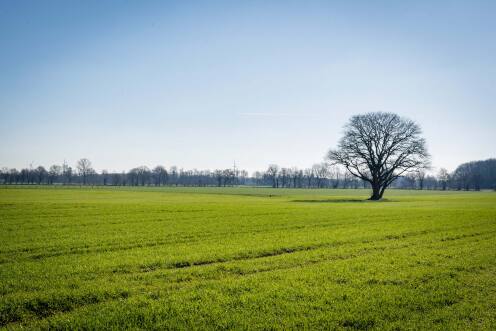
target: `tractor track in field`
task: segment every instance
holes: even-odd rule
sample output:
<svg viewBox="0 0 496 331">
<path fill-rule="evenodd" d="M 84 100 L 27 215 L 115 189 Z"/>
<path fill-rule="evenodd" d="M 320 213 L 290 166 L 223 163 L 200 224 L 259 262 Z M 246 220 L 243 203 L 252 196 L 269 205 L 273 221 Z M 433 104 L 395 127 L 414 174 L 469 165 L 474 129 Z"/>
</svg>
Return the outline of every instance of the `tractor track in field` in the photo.
<svg viewBox="0 0 496 331">
<path fill-rule="evenodd" d="M 49 258 L 63 256 L 113 252 L 124 251 L 139 248 L 148 248 L 162 246 L 169 244 L 182 244 L 208 240 L 214 240 L 228 236 L 258 233 L 273 233 L 285 230 L 314 229 L 317 228 L 341 228 L 352 225 L 361 221 L 349 222 L 317 224 L 307 225 L 303 224 L 288 226 L 275 227 L 268 231 L 265 229 L 261 230 L 249 229 L 242 231 L 219 233 L 213 232 L 206 236 L 205 233 L 200 237 L 188 234 L 174 234 L 170 236 L 176 239 L 155 240 L 150 242 L 138 242 L 126 245 L 119 244 L 104 246 L 95 246 L 83 245 L 78 247 L 74 246 L 69 250 L 65 250 L 51 249 L 47 247 L 25 248 L 0 251 L 0 265 L 10 263 L 16 263 L 22 260 L 29 260 L 38 261 Z M 455 230 L 472 227 L 474 226 L 464 226 L 448 229 L 441 229 L 437 231 Z M 369 225 L 380 224 L 382 221 L 374 223 L 369 223 Z M 21 257 L 18 254 L 20 253 L 29 253 Z M 41 251 L 43 253 L 36 253 Z M 426 230 L 422 231 L 427 233 Z"/>
<path fill-rule="evenodd" d="M 62 256 L 117 252 L 142 248 L 148 248 L 162 246 L 169 244 L 181 244 L 192 243 L 192 239 L 197 239 L 196 241 L 214 240 L 225 237 L 227 235 L 233 235 L 233 233 L 221 233 L 223 234 L 212 233 L 212 235 L 199 237 L 188 235 L 179 236 L 180 240 L 162 240 L 150 242 L 139 242 L 123 246 L 121 245 L 97 246 L 98 247 L 84 246 L 75 248 L 68 251 L 46 251 L 46 247 L 44 253 L 27 255 L 21 259 L 18 255 L 19 251 L 12 251 L 7 255 L 12 255 L 10 260 L 4 256 L 0 258 L 0 265 L 8 263 L 16 263 L 20 260 L 30 260 L 37 261 L 49 258 Z M 449 230 L 450 231 L 471 228 L 474 226 L 463 226 L 449 229 L 439 229 L 435 231 L 428 231 L 424 230 L 384 236 L 383 240 L 392 239 L 399 239 L 407 237 L 411 235 L 418 235 L 441 232 Z M 333 224 L 314 224 L 310 226 L 306 225 L 301 225 L 289 227 L 274 228 L 269 232 L 276 232 L 284 230 L 311 228 L 318 228 L 341 227 L 349 223 L 343 223 L 339 225 Z M 288 253 L 295 251 L 308 250 L 309 248 L 297 246 L 296 247 L 282 248 L 281 254 Z M 235 232 L 235 235 L 240 235 L 248 233 L 269 233 L 265 230 L 248 230 Z M 345 244 L 350 242 L 346 242 L 322 243 L 321 246 L 334 246 L 337 244 Z M 175 267 L 182 267 L 189 266 L 188 262 L 184 262 L 179 261 Z M 192 265 L 197 265 L 220 262 L 222 261 L 211 261 L 203 263 L 192 263 Z M 32 249 L 27 251 L 32 252 L 41 250 L 44 248 L 37 248 L 36 250 Z M 381 240 L 381 238 L 377 239 L 372 238 L 369 240 Z M 265 255 L 270 256 L 270 252 Z M 175 234 L 175 238 L 179 237 Z"/>
<path fill-rule="evenodd" d="M 399 250 L 411 247 L 416 246 L 416 241 L 411 243 L 398 245 L 393 247 L 391 246 L 385 246 L 371 247 L 359 249 L 354 252 L 351 252 L 345 255 L 339 255 L 327 256 L 324 258 L 316 260 L 311 260 L 285 267 L 269 268 L 239 273 L 239 271 L 234 270 L 232 271 L 224 269 L 221 271 L 231 275 L 244 276 L 267 272 L 287 270 L 333 261 L 339 261 L 352 259 L 362 257 L 370 253 L 387 250 L 392 251 Z M 489 231 L 484 233 L 476 233 L 459 237 L 459 238 L 452 240 L 452 244 L 448 247 L 458 246 L 457 241 L 463 239 L 468 238 L 481 237 L 485 235 L 495 233 L 496 231 Z M 440 246 L 446 246 L 441 243 L 443 240 L 430 241 L 428 246 L 423 246 L 432 249 L 436 249 Z M 236 260 L 229 260 L 224 262 L 212 263 L 213 264 L 222 264 L 232 262 L 241 261 L 238 259 Z M 259 259 L 264 257 L 254 257 L 254 258 L 244 260 L 246 261 Z M 206 265 L 204 264 L 200 264 L 198 265 L 192 265 L 192 267 Z M 327 247 L 320 247 L 313 250 L 316 250 Z M 279 256 L 284 254 L 272 255 L 271 256 Z M 486 241 L 492 237 L 488 237 Z M 179 281 L 176 283 L 180 283 L 183 281 Z M 200 279 L 205 281 L 205 278 Z M 263 256 L 266 257 L 271 257 L 269 256 Z M 298 252 L 296 251 L 292 253 Z"/>
<path fill-rule="evenodd" d="M 17 263 L 22 260 L 40 261 L 48 258 L 64 256 L 92 254 L 117 252 L 131 250 L 138 248 L 148 248 L 162 246 L 169 244 L 193 244 L 200 241 L 221 239 L 227 236 L 257 233 L 273 233 L 282 231 L 303 229 L 328 228 L 332 227 L 339 228 L 344 227 L 348 223 L 343 223 L 339 225 L 331 224 L 299 225 L 290 227 L 286 226 L 278 228 L 273 228 L 269 231 L 265 230 L 255 230 L 249 229 L 242 231 L 223 233 L 211 233 L 211 235 L 199 237 L 191 235 L 173 235 L 177 239 L 170 240 L 155 240 L 151 242 L 139 242 L 126 245 L 93 246 L 80 246 L 67 251 L 53 250 L 51 251 L 46 248 L 12 250 L 5 254 L 7 252 L 2 252 L 3 255 L 10 255 L 10 259 L 5 256 L 0 257 L 0 265 L 10 263 Z M 45 251 L 44 253 L 34 254 L 30 254 L 20 257 L 18 252 L 25 252 L 34 253 L 40 251 Z M 176 267 L 184 267 L 183 263 L 179 262 Z M 398 237 L 409 235 L 409 233 L 397 235 Z M 424 229 L 418 233 L 428 233 Z M 298 246 L 295 250 L 305 250 Z M 334 244 L 325 243 L 321 245 L 336 245 Z M 192 239 L 198 239 L 193 242 Z M 289 248 L 292 252 L 293 248 Z M 451 228 L 456 230 L 457 228 Z"/>
<path fill-rule="evenodd" d="M 392 237 L 388 235 L 376 240 L 362 240 L 342 242 L 324 243 L 313 245 L 302 246 L 284 247 L 271 250 L 263 251 L 250 255 L 245 253 L 229 258 L 221 258 L 192 261 L 178 261 L 170 263 L 151 263 L 140 266 L 140 272 L 151 272 L 160 269 L 164 269 L 168 270 L 179 269 L 202 266 L 239 261 L 245 261 L 277 256 L 299 252 L 315 250 L 322 248 L 342 247 L 350 244 L 369 243 L 379 243 L 392 240 L 402 239 L 415 237 L 427 234 L 438 233 L 443 231 L 429 232 L 423 231 L 419 231 Z M 470 234 L 459 235 L 455 240 L 470 237 L 474 237 L 489 234 L 496 233 L 496 229 L 495 231 L 477 232 Z M 447 241 L 442 238 L 432 242 L 440 242 Z M 127 271 L 122 273 L 129 273 L 125 267 L 121 266 L 122 269 Z"/>
<path fill-rule="evenodd" d="M 1 312 L 4 318 L 0 322 L 0 326 L 5 327 L 23 322 L 29 322 L 46 319 L 56 314 L 62 313 L 66 313 L 89 306 L 108 303 L 119 300 L 128 300 L 133 294 L 125 291 L 119 291 L 115 294 L 107 293 L 103 293 L 101 298 L 94 296 L 83 296 L 73 299 L 75 303 L 65 304 L 61 304 L 59 309 L 53 307 L 50 301 L 42 300 L 34 297 L 33 301 L 23 301 L 22 308 L 35 316 L 34 319 L 23 320 L 20 314 L 16 314 L 15 308 Z M 245 277 L 265 273 L 295 269 L 327 262 L 348 260 L 362 257 L 382 250 L 395 251 L 415 246 L 416 242 L 412 242 L 395 246 L 381 246 L 364 248 L 360 249 L 355 252 L 344 255 L 339 255 L 328 257 L 318 260 L 312 260 L 299 263 L 284 267 L 271 268 L 260 270 L 254 270 L 240 273 L 237 271 L 230 271 L 227 269 L 219 270 L 219 277 L 192 279 L 175 281 L 168 281 L 171 283 L 187 283 L 192 286 L 201 281 L 220 281 L 226 277 Z M 322 245 L 318 247 L 291 251 L 282 251 L 277 254 L 264 254 L 250 258 L 240 259 L 242 258 L 209 263 L 194 264 L 188 267 L 211 265 L 209 264 L 234 262 L 242 260 L 249 260 L 282 255 L 301 251 L 321 248 L 326 245 Z M 496 233 L 496 231 L 478 232 L 450 237 L 449 242 L 455 243 L 462 239 L 492 234 Z M 405 285 L 401 282 L 385 281 L 377 281 L 369 280 L 368 285 Z M 444 245 L 446 240 L 440 239 L 427 242 L 429 248 L 435 247 L 432 244 Z M 372 241 L 371 244 L 392 240 L 391 238 L 383 238 L 382 240 Z M 426 282 L 425 277 L 418 277 L 418 282 Z M 337 284 L 343 284 L 342 280 L 336 279 Z M 411 235 L 403 238 L 411 238 L 417 235 Z M 177 269 L 182 269 L 187 267 L 178 267 Z M 409 283 L 415 284 L 416 280 Z M 157 278 L 163 278 L 160 274 Z M 450 272 L 445 272 L 447 276 Z"/>
</svg>

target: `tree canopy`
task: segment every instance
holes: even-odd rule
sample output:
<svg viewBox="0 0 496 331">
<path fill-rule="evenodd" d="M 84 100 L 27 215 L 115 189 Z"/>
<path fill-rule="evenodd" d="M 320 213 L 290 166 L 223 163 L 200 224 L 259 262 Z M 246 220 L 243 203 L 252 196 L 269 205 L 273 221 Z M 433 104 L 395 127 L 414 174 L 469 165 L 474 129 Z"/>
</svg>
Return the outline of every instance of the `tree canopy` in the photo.
<svg viewBox="0 0 496 331">
<path fill-rule="evenodd" d="M 403 118 L 396 114 L 383 112 L 373 112 L 365 114 L 353 116 L 345 127 L 344 136 L 340 139 L 337 149 L 331 149 L 328 154 L 329 160 L 333 163 L 342 165 L 353 175 L 371 184 L 373 191 L 370 200 L 381 200 L 386 188 L 397 178 L 406 173 L 429 167 L 429 156 L 426 146 L 425 139 L 421 137 L 421 128 L 411 120 Z"/>
</svg>

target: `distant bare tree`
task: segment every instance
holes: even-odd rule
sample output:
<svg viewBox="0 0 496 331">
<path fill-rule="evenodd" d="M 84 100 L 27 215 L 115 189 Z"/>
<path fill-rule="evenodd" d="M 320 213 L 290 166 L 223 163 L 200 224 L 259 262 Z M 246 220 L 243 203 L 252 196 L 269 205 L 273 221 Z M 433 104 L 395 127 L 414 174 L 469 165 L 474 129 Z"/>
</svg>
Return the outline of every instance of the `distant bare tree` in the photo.
<svg viewBox="0 0 496 331">
<path fill-rule="evenodd" d="M 145 186 L 146 183 L 148 183 L 149 179 L 151 176 L 151 172 L 147 166 L 141 166 L 136 168 L 137 178 L 138 182 L 142 185 L 140 186 Z"/>
<path fill-rule="evenodd" d="M 279 167 L 276 165 L 274 164 L 270 164 L 268 168 L 266 173 L 269 179 L 270 179 L 272 183 L 272 187 L 274 188 L 278 187 L 278 179 Z"/>
<path fill-rule="evenodd" d="M 468 164 L 462 164 L 455 170 L 453 174 L 453 178 L 456 183 L 456 188 L 459 190 L 463 189 L 468 191 L 470 188 L 470 176 L 471 178 L 470 170 Z"/>
<path fill-rule="evenodd" d="M 441 168 L 437 176 L 438 181 L 441 185 L 442 190 L 446 190 L 448 181 L 449 180 L 449 176 L 448 172 L 445 168 Z"/>
<path fill-rule="evenodd" d="M 160 166 L 156 166 L 153 170 L 153 175 L 155 180 L 155 184 L 156 186 L 160 186 L 164 184 L 166 184 L 168 175 L 167 171 L 165 168 L 165 167 L 158 165 Z"/>
<path fill-rule="evenodd" d="M 223 177 L 224 188 L 227 185 L 234 185 L 234 181 L 235 173 L 233 170 L 234 169 L 225 169 L 222 171 Z"/>
<path fill-rule="evenodd" d="M 403 177 L 406 185 L 406 188 L 412 189 L 416 189 L 417 177 L 415 173 L 409 173 Z"/>
<path fill-rule="evenodd" d="M 351 173 L 347 172 L 346 171 L 343 175 L 341 183 L 343 189 L 345 189 L 349 187 L 352 181 L 353 177 L 353 175 Z"/>
<path fill-rule="evenodd" d="M 71 184 L 73 173 L 72 169 L 70 166 L 69 167 L 65 161 L 64 162 L 62 166 L 62 175 L 64 178 L 65 183 L 70 184 Z"/>
<path fill-rule="evenodd" d="M 303 186 L 303 182 L 304 174 L 303 170 L 298 170 L 297 173 L 297 184 L 298 182 L 297 186 L 298 188 L 302 188 Z"/>
<path fill-rule="evenodd" d="M 21 169 L 20 173 L 19 171 L 20 181 L 21 183 L 26 184 L 26 183 L 29 184 L 30 182 L 30 176 L 31 178 L 30 170 L 26 168 L 22 169 Z"/>
<path fill-rule="evenodd" d="M 331 179 L 331 187 L 335 189 L 339 187 L 340 182 L 341 178 L 341 172 L 339 168 L 340 167 L 333 165 L 335 166 L 329 166 L 329 176 Z"/>
<path fill-rule="evenodd" d="M 176 166 L 171 166 L 169 170 L 169 183 L 174 185 L 177 186 L 178 186 L 178 170 Z"/>
<path fill-rule="evenodd" d="M 306 168 L 304 171 L 304 175 L 306 182 L 306 184 L 308 188 L 312 187 L 312 185 L 314 177 L 314 173 L 312 168 Z"/>
<path fill-rule="evenodd" d="M 86 185 L 87 181 L 87 178 L 93 171 L 91 163 L 87 158 L 81 158 L 77 163 L 76 167 L 79 173 L 79 174 L 83 179 L 83 185 Z"/>
<path fill-rule="evenodd" d="M 239 184 L 241 185 L 245 185 L 246 183 L 246 181 L 249 176 L 249 175 L 248 171 L 244 170 L 240 170 L 239 173 Z"/>
<path fill-rule="evenodd" d="M 323 163 L 315 164 L 312 167 L 313 173 L 315 177 L 317 186 L 317 188 L 322 188 L 324 185 L 324 181 L 328 178 L 330 174 L 329 169 L 329 164 L 322 162 Z"/>
<path fill-rule="evenodd" d="M 62 173 L 62 167 L 58 165 L 53 165 L 49 168 L 48 175 L 48 180 L 49 184 L 53 184 L 57 177 L 59 177 Z"/>
<path fill-rule="evenodd" d="M 424 186 L 425 176 L 426 178 L 426 173 L 423 169 L 419 169 L 415 174 L 419 185 L 418 189 L 423 190 Z"/>
<path fill-rule="evenodd" d="M 296 167 L 292 167 L 290 170 L 291 179 L 293 187 L 295 188 L 299 187 L 299 181 L 298 181 L 300 174 L 300 169 L 299 171 Z"/>
<path fill-rule="evenodd" d="M 103 181 L 103 185 L 105 186 L 108 185 L 108 182 L 110 178 L 109 172 L 108 171 L 104 169 L 103 171 L 102 169 L 101 176 Z"/>
<path fill-rule="evenodd" d="M 111 181 L 111 185 L 117 186 L 126 184 L 122 180 L 125 176 L 118 173 L 111 173 L 110 176 Z"/>
<path fill-rule="evenodd" d="M 11 184 L 16 183 L 16 185 L 19 181 L 19 173 L 17 169 L 13 168 L 9 170 L 9 183 Z"/>
<path fill-rule="evenodd" d="M 218 169 L 214 171 L 214 176 L 217 182 L 217 186 L 220 187 L 222 186 L 223 175 L 223 171 L 219 169 Z"/>
<path fill-rule="evenodd" d="M 4 167 L 0 169 L 0 178 L 2 183 L 4 184 L 8 184 L 9 172 L 8 168 Z"/>
<path fill-rule="evenodd" d="M 263 183 L 263 179 L 264 175 L 263 172 L 259 171 L 255 171 L 253 174 L 253 179 L 255 180 L 255 184 L 258 185 L 262 185 Z"/>
<path fill-rule="evenodd" d="M 5 167 L 3 168 L 2 168 L 0 172 L 3 183 L 4 184 L 12 184 L 16 183 L 17 184 L 20 178 L 20 174 L 18 170 L 14 168 L 9 169 Z"/>
<path fill-rule="evenodd" d="M 342 164 L 352 175 L 370 183 L 372 190 L 371 200 L 377 200 L 381 199 L 387 187 L 396 179 L 404 173 L 417 171 L 428 166 L 429 155 L 425 145 L 425 141 L 421 136 L 421 129 L 415 122 L 402 118 L 394 113 L 376 112 L 353 116 L 345 127 L 345 132 L 336 150 L 329 150 L 328 159 L 335 164 Z"/>
<path fill-rule="evenodd" d="M 48 175 L 48 173 L 44 167 L 42 166 L 40 166 L 35 169 L 36 178 L 37 178 L 38 185 L 40 185 Z"/>
<path fill-rule="evenodd" d="M 439 183 L 436 177 L 432 175 L 426 175 L 425 179 L 424 180 L 424 188 L 427 189 L 433 190 L 438 189 L 438 187 Z"/>
<path fill-rule="evenodd" d="M 281 184 L 281 185 L 283 188 L 290 184 L 290 180 L 291 176 L 290 169 L 286 168 L 281 168 L 280 174 Z"/>
</svg>

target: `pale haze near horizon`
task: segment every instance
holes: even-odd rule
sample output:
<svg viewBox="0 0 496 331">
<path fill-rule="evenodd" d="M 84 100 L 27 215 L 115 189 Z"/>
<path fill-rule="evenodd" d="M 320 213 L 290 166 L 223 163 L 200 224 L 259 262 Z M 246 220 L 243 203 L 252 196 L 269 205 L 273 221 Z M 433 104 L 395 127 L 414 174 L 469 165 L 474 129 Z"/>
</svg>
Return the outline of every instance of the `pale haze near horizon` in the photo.
<svg viewBox="0 0 496 331">
<path fill-rule="evenodd" d="M 496 19 L 496 2 L 487 1 L 335 2 L 265 2 L 140 2 L 0 1 L 0 167 L 22 167 L 68 163 L 73 166 L 80 157 L 89 158 L 97 170 L 123 171 L 139 165 L 210 169 L 231 167 L 236 160 L 237 167 L 251 171 L 265 169 L 272 163 L 303 168 L 322 161 L 328 149 L 337 145 L 345 123 L 352 115 L 374 111 L 394 112 L 414 120 L 422 127 L 434 168 L 444 167 L 452 170 L 462 162 L 496 157 Z"/>
</svg>

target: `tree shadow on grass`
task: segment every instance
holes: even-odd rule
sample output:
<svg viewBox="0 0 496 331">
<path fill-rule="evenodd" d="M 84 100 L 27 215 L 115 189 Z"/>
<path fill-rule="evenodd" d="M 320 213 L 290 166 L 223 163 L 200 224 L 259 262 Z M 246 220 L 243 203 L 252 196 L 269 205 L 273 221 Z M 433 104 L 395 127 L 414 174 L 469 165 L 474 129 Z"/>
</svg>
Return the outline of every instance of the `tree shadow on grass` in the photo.
<svg viewBox="0 0 496 331">
<path fill-rule="evenodd" d="M 299 200 L 292 200 L 292 202 L 305 203 L 373 203 L 390 202 L 394 202 L 393 200 L 385 199 L 378 200 L 374 201 L 366 199 L 303 199 Z"/>
</svg>

